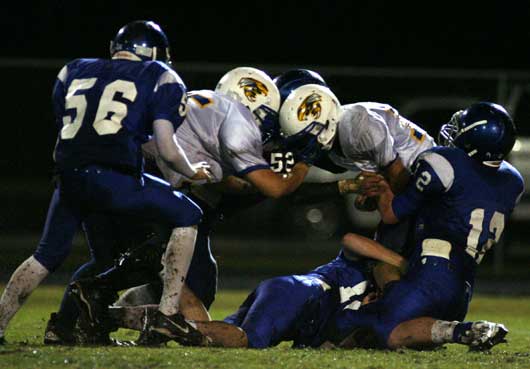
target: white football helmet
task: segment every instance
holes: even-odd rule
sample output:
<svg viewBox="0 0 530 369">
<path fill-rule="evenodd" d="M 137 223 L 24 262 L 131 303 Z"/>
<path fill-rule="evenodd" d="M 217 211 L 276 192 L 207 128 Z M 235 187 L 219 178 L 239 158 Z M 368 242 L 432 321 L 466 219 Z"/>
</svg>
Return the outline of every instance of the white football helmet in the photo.
<svg viewBox="0 0 530 369">
<path fill-rule="evenodd" d="M 271 78 L 264 72 L 258 69 L 250 67 L 238 67 L 227 72 L 219 81 L 215 89 L 215 91 L 226 95 L 248 107 L 252 113 L 261 130 L 263 143 L 266 143 L 279 134 L 278 113 L 280 106 L 280 94 L 278 89 Z"/>
<path fill-rule="evenodd" d="M 294 89 L 287 97 L 282 105 L 279 114 L 279 121 L 282 134 L 289 140 L 293 141 L 297 139 L 301 139 L 305 136 L 316 136 L 318 142 L 324 151 L 331 148 L 336 132 L 341 113 L 341 106 L 339 100 L 331 90 L 327 87 L 315 84 L 307 84 Z"/>
</svg>

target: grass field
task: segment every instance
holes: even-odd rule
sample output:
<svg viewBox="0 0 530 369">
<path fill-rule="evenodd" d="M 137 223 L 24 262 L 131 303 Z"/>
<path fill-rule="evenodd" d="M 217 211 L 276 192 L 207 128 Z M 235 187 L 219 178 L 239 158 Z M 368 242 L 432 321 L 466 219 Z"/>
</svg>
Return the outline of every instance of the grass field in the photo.
<svg viewBox="0 0 530 369">
<path fill-rule="evenodd" d="M 264 350 L 243 350 L 182 347 L 174 343 L 165 348 L 83 347 L 51 347 L 42 345 L 44 328 L 49 314 L 57 308 L 61 295 L 61 287 L 43 286 L 35 292 L 12 322 L 7 332 L 8 345 L 0 347 L 0 369 L 23 368 L 105 368 L 231 368 L 370 368 L 452 368 L 530 368 L 530 297 L 499 297 L 477 296 L 473 300 L 468 318 L 504 322 L 509 329 L 508 344 L 496 346 L 488 353 L 468 353 L 466 347 L 448 344 L 445 349 L 433 352 L 419 352 L 408 350 L 395 352 L 368 350 L 293 350 L 287 342 L 275 348 Z M 213 318 L 220 319 L 233 311 L 246 296 L 247 291 L 224 290 L 220 292 L 212 308 Z M 137 336 L 136 332 L 123 330 L 116 333 L 119 337 L 133 339 Z"/>
</svg>

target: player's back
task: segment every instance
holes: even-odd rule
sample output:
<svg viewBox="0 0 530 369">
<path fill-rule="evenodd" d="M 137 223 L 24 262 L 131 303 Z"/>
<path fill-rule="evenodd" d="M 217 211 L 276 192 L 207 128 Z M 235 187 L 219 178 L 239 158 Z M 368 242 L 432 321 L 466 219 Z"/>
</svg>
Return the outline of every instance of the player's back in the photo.
<svg viewBox="0 0 530 369">
<path fill-rule="evenodd" d="M 342 148 L 347 158 L 353 159 L 358 167 L 365 170 L 376 170 L 387 165 L 394 159 L 397 152 L 405 167 L 409 168 L 419 154 L 435 145 L 434 139 L 423 129 L 400 115 L 398 111 L 390 105 L 376 102 L 359 102 L 352 104 L 344 105 L 339 126 L 339 137 Z"/>
<path fill-rule="evenodd" d="M 219 181 L 228 175 L 238 174 L 255 165 L 261 165 L 268 167 L 263 156 L 260 130 L 251 113 L 245 106 L 220 93 L 210 90 L 197 90 L 188 92 L 188 103 L 189 109 L 185 120 L 175 133 L 179 143 L 192 162 L 206 161 L 211 165 L 210 169 L 214 177 L 214 181 Z"/>
<path fill-rule="evenodd" d="M 524 183 L 519 172 L 505 160 L 499 167 L 487 166 L 471 158 L 461 148 L 437 147 L 422 153 L 418 162 L 415 187 L 421 191 L 430 191 L 430 186 L 438 186 L 439 190 L 432 193 L 420 211 L 420 241 L 427 239 L 439 239 L 447 241 L 451 244 L 450 257 L 452 262 L 463 267 L 473 274 L 475 267 L 481 261 L 484 255 L 500 238 L 506 223 L 524 189 Z M 421 256 L 420 251 L 426 252 L 420 243 L 416 253 L 416 260 Z"/>
<path fill-rule="evenodd" d="M 294 346 L 317 346 L 321 344 L 321 332 L 330 316 L 339 311 L 350 309 L 357 310 L 361 307 L 363 299 L 371 292 L 374 291 L 374 286 L 369 276 L 368 265 L 366 260 L 355 261 L 347 259 L 341 251 L 338 257 L 328 263 L 314 269 L 304 276 L 309 277 L 315 277 L 319 279 L 323 282 L 323 288 L 325 292 L 322 297 L 307 306 L 300 317 L 296 335 L 294 338 Z"/>
<path fill-rule="evenodd" d="M 148 140 L 148 135 L 152 134 L 152 122 L 156 119 L 167 119 L 177 126 L 181 122 L 185 113 L 185 87 L 180 77 L 165 64 L 155 61 L 144 62 L 122 59 L 77 59 L 66 65 L 59 74 L 53 93 L 55 113 L 60 130 L 55 153 L 55 158 L 58 170 L 75 168 L 93 164 L 101 165 L 130 172 L 141 172 L 143 162 L 140 145 Z"/>
</svg>

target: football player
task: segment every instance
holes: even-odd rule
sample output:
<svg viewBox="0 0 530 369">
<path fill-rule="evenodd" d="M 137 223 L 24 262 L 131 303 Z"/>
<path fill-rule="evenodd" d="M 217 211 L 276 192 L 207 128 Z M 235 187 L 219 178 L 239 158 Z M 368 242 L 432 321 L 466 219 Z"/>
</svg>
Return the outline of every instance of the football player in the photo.
<svg viewBox="0 0 530 369">
<path fill-rule="evenodd" d="M 261 282 L 257 287 L 246 299 L 237 311 L 222 321 L 195 320 L 191 323 L 209 339 L 205 345 L 211 346 L 261 348 L 271 347 L 283 341 L 294 340 L 294 347 L 303 347 L 311 345 L 329 317 L 339 309 L 357 309 L 372 298 L 373 289 L 365 261 L 348 259 L 342 251 L 336 259 L 303 275 L 289 275 L 272 278 Z M 156 305 L 142 305 L 144 306 L 111 307 L 109 313 L 110 319 L 116 327 L 145 331 L 156 309 Z M 180 337 L 175 340 L 183 345 L 197 345 L 192 341 Z"/>
<path fill-rule="evenodd" d="M 393 106 L 375 102 L 361 102 L 342 105 L 342 111 L 335 138 L 330 149 L 315 162 L 314 166 L 332 173 L 342 173 L 348 170 L 361 173 L 356 180 L 362 182 L 362 189 L 369 189 L 373 181 L 378 181 L 377 173 L 383 175 L 396 193 L 402 191 L 408 182 L 412 164 L 420 153 L 435 146 L 435 140 L 424 129 L 402 116 Z M 387 224 L 380 222 L 375 233 L 375 239 L 402 255 L 407 256 L 410 250 L 414 219 L 402 218 L 398 224 Z M 292 69 L 278 76 L 274 80 L 280 91 L 282 97 L 288 96 L 290 92 L 308 84 L 327 85 L 324 79 L 317 72 L 305 69 Z M 361 210 L 376 210 L 375 198 L 369 199 L 361 193 L 355 197 L 355 206 Z M 380 263 L 377 267 L 381 273 L 393 274 L 392 270 Z M 295 120 L 280 122 L 287 126 L 286 130 L 295 125 Z M 282 105 L 282 109 L 288 109 L 288 102 Z M 317 172 L 314 180 L 319 181 Z"/>
<path fill-rule="evenodd" d="M 435 146 L 435 140 L 423 129 L 399 114 L 397 110 L 390 105 L 373 102 L 361 102 L 342 105 L 340 121 L 337 127 L 337 138 L 325 156 L 315 164 L 334 173 L 342 172 L 349 170 L 381 173 L 387 178 L 393 189 L 398 192 L 406 185 L 412 164 L 420 153 Z M 284 102 L 291 91 L 308 84 L 327 86 L 323 78 L 316 72 L 305 69 L 292 69 L 278 76 L 274 79 Z M 292 122 L 285 122 L 287 127 L 287 131 L 292 126 Z M 283 104 L 282 108 L 288 109 L 288 105 Z"/>
<path fill-rule="evenodd" d="M 170 60 L 168 39 L 160 26 L 151 21 L 134 21 L 121 28 L 110 45 L 111 59 L 77 59 L 64 66 L 59 73 L 53 89 L 53 102 L 55 117 L 59 130 L 54 156 L 57 185 L 52 197 L 41 241 L 33 256 L 24 261 L 13 274 L 0 299 L 0 341 L 4 340 L 3 336 L 8 323 L 22 303 L 47 275 L 59 267 L 70 251 L 73 237 L 80 224 L 93 214 L 113 214 L 119 216 L 137 216 L 146 221 L 166 222 L 173 230 L 167 246 L 165 260 L 168 270 L 159 312 L 159 326 L 178 319 L 176 306 L 193 251 L 197 225 L 201 219 L 201 209 L 184 195 L 175 193 L 141 177 L 143 166 L 141 146 L 152 135 L 160 156 L 165 164 L 192 180 L 208 180 L 210 175 L 204 162 L 192 164 L 171 136 L 186 116 L 186 88 L 179 75 L 168 66 Z"/>
<path fill-rule="evenodd" d="M 420 154 L 414 166 L 412 179 L 402 194 L 394 195 L 389 184 L 383 180 L 378 183 L 379 188 L 368 191 L 367 196 L 378 195 L 378 208 L 384 222 L 392 224 L 409 215 L 417 213 L 417 241 L 409 262 L 409 269 L 402 279 L 389 284 L 380 300 L 364 311 L 339 313 L 328 326 L 339 340 L 355 326 L 372 328 L 381 346 L 389 348 L 427 346 L 446 343 L 461 343 L 477 350 L 486 350 L 503 341 L 508 330 L 501 324 L 484 321 L 464 322 L 472 292 L 476 270 L 487 251 L 500 240 L 506 222 L 524 191 L 524 182 L 518 170 L 504 160 L 514 146 L 516 131 L 512 119 L 503 107 L 490 102 L 478 102 L 454 114 L 450 122 L 441 128 L 439 139 L 443 146 L 435 147 Z"/>
<path fill-rule="evenodd" d="M 319 110 L 317 115 L 308 110 L 308 114 L 301 114 L 299 130 L 303 131 L 306 126 L 321 127 L 317 130 L 307 130 L 302 133 L 318 143 L 309 150 L 294 153 L 295 164 L 289 176 L 281 176 L 273 171 L 263 156 L 263 146 L 276 136 L 278 131 L 277 114 L 280 99 L 278 91 L 270 77 L 260 70 L 248 67 L 241 67 L 230 71 L 221 78 L 215 91 L 207 90 L 193 91 L 189 93 L 189 109 L 186 119 L 174 135 L 192 160 L 208 160 L 214 183 L 207 185 L 210 189 L 218 181 L 220 190 L 252 194 L 258 192 L 265 196 L 275 198 L 286 195 L 294 191 L 303 180 L 308 170 L 308 166 L 321 151 L 329 148 L 334 136 L 340 111 L 340 104 L 331 91 L 324 86 L 315 86 L 309 91 L 301 90 L 293 94 L 293 98 L 298 99 L 301 111 L 307 108 Z M 207 186 L 192 186 L 192 192 L 204 206 L 212 210 L 217 208 L 219 195 L 203 188 Z M 174 187 L 180 187 L 185 178 L 159 161 L 159 166 L 165 177 Z M 79 301 L 87 300 L 94 290 L 102 287 L 101 283 L 97 287 L 91 283 L 89 287 L 81 281 L 75 284 L 75 293 L 83 296 Z M 157 158 L 158 154 L 155 146 L 147 144 L 144 148 L 148 155 Z M 318 95 L 318 101 L 307 102 L 305 98 Z M 109 275 L 114 275 L 119 268 L 115 268 L 113 272 L 106 273 L 105 280 L 109 281 Z M 93 326 L 98 325 L 98 319 L 92 315 Z M 85 304 L 84 311 L 96 310 Z M 166 334 L 171 339 L 175 339 L 174 335 Z M 208 242 L 208 237 L 204 237 L 204 241 Z M 154 331 L 147 326 L 149 332 Z"/>
</svg>

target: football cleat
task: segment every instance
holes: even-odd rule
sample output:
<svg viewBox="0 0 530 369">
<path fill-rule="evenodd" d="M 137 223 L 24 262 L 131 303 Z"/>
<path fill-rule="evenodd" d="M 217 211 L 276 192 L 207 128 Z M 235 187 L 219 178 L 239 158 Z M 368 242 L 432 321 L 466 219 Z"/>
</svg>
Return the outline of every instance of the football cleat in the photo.
<svg viewBox="0 0 530 369">
<path fill-rule="evenodd" d="M 144 312 L 143 321 L 143 328 L 136 343 L 141 346 L 159 346 L 166 343 L 171 340 L 171 338 L 161 334 L 154 331 L 149 330 L 149 323 L 154 320 L 157 312 L 156 310 L 151 310 L 146 308 Z"/>
<path fill-rule="evenodd" d="M 114 343 L 109 336 L 110 332 L 117 330 L 118 328 L 111 320 L 108 311 L 108 306 L 114 302 L 117 296 L 116 292 L 103 288 L 92 288 L 90 281 L 81 280 L 70 283 L 71 293 L 80 311 L 78 322 L 79 327 L 82 334 L 81 342 L 84 344 L 95 345 L 110 345 Z"/>
<path fill-rule="evenodd" d="M 44 345 L 74 345 L 78 343 L 78 337 L 76 337 L 72 329 L 67 329 L 62 326 L 59 322 L 57 313 L 52 313 L 45 329 L 44 340 Z"/>
<path fill-rule="evenodd" d="M 470 340 L 468 344 L 470 348 L 470 351 L 486 351 L 498 344 L 507 342 L 505 338 L 509 330 L 502 324 L 485 321 L 477 321 L 472 324 L 469 336 Z"/>
<path fill-rule="evenodd" d="M 179 313 L 169 316 L 166 315 L 157 310 L 153 315 L 146 314 L 146 318 L 143 335 L 147 335 L 145 339 L 155 340 L 172 340 L 183 345 L 196 346 L 208 346 L 210 342 L 210 339 L 204 335 L 185 319 L 183 315 Z M 155 336 L 151 334 L 155 332 Z"/>
</svg>

